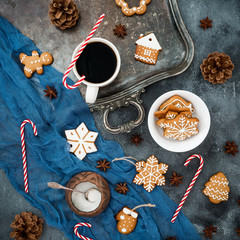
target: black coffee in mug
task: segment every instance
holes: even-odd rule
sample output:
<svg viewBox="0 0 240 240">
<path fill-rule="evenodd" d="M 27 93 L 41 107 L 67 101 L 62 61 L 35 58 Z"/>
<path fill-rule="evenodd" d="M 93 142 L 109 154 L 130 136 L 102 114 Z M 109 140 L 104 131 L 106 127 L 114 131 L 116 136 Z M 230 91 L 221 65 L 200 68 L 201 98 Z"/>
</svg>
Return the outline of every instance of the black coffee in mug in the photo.
<svg viewBox="0 0 240 240">
<path fill-rule="evenodd" d="M 76 69 L 80 76 L 84 75 L 85 76 L 85 80 L 92 83 L 101 83 L 106 81 L 112 77 L 116 69 L 117 63 L 117 59 L 115 54 L 113 50 L 107 45 L 103 43 L 99 42 L 92 42 L 87 45 L 82 53 L 78 59 L 76 63 Z"/>
</svg>

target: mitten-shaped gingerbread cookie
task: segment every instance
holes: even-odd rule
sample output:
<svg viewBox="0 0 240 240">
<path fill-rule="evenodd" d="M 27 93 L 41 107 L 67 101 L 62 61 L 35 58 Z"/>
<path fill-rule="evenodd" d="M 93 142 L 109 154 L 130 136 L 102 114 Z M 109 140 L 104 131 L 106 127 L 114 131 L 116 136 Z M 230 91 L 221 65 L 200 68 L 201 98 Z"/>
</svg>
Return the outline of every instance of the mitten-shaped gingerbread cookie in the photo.
<svg viewBox="0 0 240 240">
<path fill-rule="evenodd" d="M 132 232 L 135 228 L 137 223 L 138 212 L 134 211 L 137 209 L 143 207 L 155 207 L 157 206 L 149 203 L 147 204 L 142 204 L 137 206 L 132 209 L 129 209 L 131 208 L 125 206 L 121 211 L 119 211 L 115 218 L 118 221 L 117 226 L 118 231 L 123 234 L 128 234 Z"/>
<path fill-rule="evenodd" d="M 24 73 L 28 79 L 29 78 L 30 78 L 35 71 L 39 74 L 42 74 L 43 72 L 43 65 L 49 65 L 53 62 L 53 58 L 51 54 L 47 52 L 42 53 L 40 57 L 37 51 L 32 51 L 32 56 L 28 56 L 24 53 L 21 53 L 19 57 L 22 64 L 25 65 L 24 69 Z"/>
<path fill-rule="evenodd" d="M 118 220 L 117 227 L 118 231 L 123 234 L 128 234 L 132 232 L 135 229 L 137 222 L 138 213 L 135 211 L 125 206 L 121 211 L 119 211 L 115 218 L 116 218 L 117 222 Z"/>
</svg>

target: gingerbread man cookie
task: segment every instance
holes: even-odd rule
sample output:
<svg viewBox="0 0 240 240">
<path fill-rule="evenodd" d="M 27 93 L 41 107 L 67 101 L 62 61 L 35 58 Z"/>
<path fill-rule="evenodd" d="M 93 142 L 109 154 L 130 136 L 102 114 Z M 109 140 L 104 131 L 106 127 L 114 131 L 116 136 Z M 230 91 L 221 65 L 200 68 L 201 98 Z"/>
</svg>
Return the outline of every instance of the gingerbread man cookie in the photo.
<svg viewBox="0 0 240 240">
<path fill-rule="evenodd" d="M 124 1 L 126 0 L 115 0 L 116 4 L 120 7 L 122 8 L 122 10 L 123 14 L 127 16 L 131 16 L 135 14 L 135 13 L 139 15 L 143 14 L 146 12 L 147 6 L 145 5 L 147 5 L 152 1 L 150 0 L 140 0 L 140 4 L 139 7 L 137 7 L 129 8 L 128 4 Z"/>
<path fill-rule="evenodd" d="M 40 57 L 37 51 L 32 51 L 32 56 L 29 56 L 24 53 L 21 53 L 19 57 L 22 64 L 25 65 L 24 69 L 24 73 L 28 79 L 29 78 L 30 78 L 35 71 L 39 74 L 42 74 L 43 72 L 43 65 L 49 65 L 53 62 L 53 58 L 51 54 L 47 52 L 42 53 Z"/>
<path fill-rule="evenodd" d="M 118 231 L 123 234 L 128 234 L 132 232 L 135 228 L 137 223 L 138 212 L 135 211 L 125 206 L 121 211 L 119 211 L 115 218 L 118 221 L 117 226 Z"/>
</svg>

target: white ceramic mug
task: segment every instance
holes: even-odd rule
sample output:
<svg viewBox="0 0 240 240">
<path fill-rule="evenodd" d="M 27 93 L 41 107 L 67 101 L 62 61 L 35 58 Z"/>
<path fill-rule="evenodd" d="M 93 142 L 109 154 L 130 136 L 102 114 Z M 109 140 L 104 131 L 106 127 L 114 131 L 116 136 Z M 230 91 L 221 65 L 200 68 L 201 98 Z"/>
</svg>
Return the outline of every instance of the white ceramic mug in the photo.
<svg viewBox="0 0 240 240">
<path fill-rule="evenodd" d="M 88 82 L 87 79 L 82 81 L 87 87 L 85 98 L 86 102 L 89 103 L 93 103 L 96 101 L 99 89 L 99 87 L 104 87 L 108 85 L 113 82 L 116 78 L 120 70 L 121 60 L 120 55 L 116 47 L 109 41 L 105 39 L 101 38 L 93 38 L 87 43 L 99 42 L 104 44 L 111 48 L 115 54 L 117 63 L 115 71 L 111 77 L 105 81 L 100 83 L 96 83 Z M 83 42 L 79 44 L 74 51 L 72 57 L 72 61 L 83 44 Z M 80 79 L 81 77 L 78 72 L 76 66 L 76 62 L 73 68 L 74 73 L 77 78 Z"/>
</svg>

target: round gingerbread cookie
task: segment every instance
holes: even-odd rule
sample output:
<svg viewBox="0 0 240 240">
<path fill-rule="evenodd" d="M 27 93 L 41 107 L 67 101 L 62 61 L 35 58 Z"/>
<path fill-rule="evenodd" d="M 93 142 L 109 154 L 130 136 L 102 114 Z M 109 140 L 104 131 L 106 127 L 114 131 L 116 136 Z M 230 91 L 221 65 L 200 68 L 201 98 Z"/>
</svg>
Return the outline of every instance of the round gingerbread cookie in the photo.
<svg viewBox="0 0 240 240">
<path fill-rule="evenodd" d="M 124 1 L 126 0 L 115 0 L 116 4 L 120 7 L 122 8 L 122 10 L 123 14 L 127 16 L 131 16 L 135 14 L 141 15 L 145 13 L 147 9 L 147 6 L 145 6 L 151 2 L 151 0 L 140 0 L 139 5 L 140 6 L 136 7 L 129 8 L 129 5 Z"/>
</svg>

